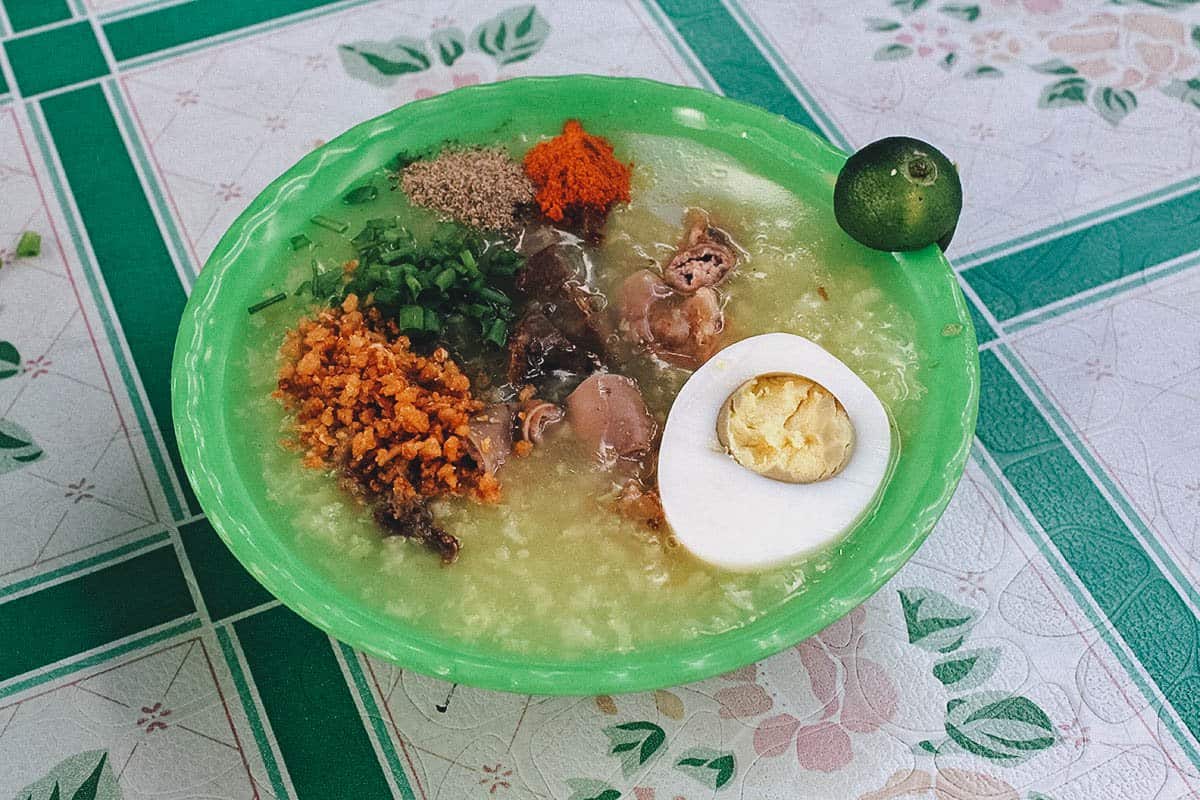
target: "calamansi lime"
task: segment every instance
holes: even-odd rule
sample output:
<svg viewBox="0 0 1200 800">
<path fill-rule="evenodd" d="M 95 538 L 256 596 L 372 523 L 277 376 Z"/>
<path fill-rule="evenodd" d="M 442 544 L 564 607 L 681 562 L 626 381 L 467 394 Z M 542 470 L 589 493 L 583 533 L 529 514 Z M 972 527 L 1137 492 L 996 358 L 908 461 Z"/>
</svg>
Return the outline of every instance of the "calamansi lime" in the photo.
<svg viewBox="0 0 1200 800">
<path fill-rule="evenodd" d="M 834 212 L 839 225 L 852 237 L 868 247 L 890 251 L 903 251 L 920 249 L 936 242 L 945 247 L 953 233 L 962 207 L 962 190 L 957 170 L 945 155 L 928 143 L 908 137 L 889 137 L 867 145 L 849 158 L 837 178 L 834 194 Z"/>
</svg>

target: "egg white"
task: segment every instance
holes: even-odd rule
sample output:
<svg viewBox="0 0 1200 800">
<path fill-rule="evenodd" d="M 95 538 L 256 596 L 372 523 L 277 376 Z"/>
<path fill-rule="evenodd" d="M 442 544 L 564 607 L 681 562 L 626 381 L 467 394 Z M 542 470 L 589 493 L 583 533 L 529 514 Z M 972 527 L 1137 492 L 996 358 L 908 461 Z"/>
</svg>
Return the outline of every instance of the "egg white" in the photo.
<svg viewBox="0 0 1200 800">
<path fill-rule="evenodd" d="M 814 342 L 793 334 L 775 333 L 751 337 L 723 349 L 692 374 L 678 394 L 668 416 L 659 453 L 658 483 L 666 518 L 678 542 L 701 559 L 727 569 L 746 571 L 770 567 L 826 547 L 847 532 L 870 505 L 886 478 L 892 451 L 892 431 L 887 412 L 875 394 L 849 367 Z M 791 372 L 821 384 L 842 403 L 855 429 L 855 445 L 849 462 L 841 473 L 827 480 L 806 484 L 789 484 L 761 476 L 735 462 L 717 442 L 716 423 L 721 406 L 735 389 L 757 375 Z"/>
</svg>

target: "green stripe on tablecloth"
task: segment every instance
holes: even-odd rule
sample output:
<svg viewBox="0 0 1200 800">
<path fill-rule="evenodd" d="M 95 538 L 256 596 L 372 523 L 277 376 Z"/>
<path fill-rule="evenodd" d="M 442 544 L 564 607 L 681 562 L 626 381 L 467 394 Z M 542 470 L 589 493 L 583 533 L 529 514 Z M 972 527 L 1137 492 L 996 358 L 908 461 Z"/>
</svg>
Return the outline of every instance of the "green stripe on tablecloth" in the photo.
<svg viewBox="0 0 1200 800">
<path fill-rule="evenodd" d="M 36 586 L 51 582 L 68 575 L 87 570 L 92 567 L 118 559 L 125 555 L 161 542 L 169 538 L 170 534 L 164 530 L 104 553 L 0 588 L 0 598 L 19 593 Z"/>
<path fill-rule="evenodd" d="M 995 316 L 1002 321 L 1182 256 L 1200 247 L 1200 229 L 1195 222 L 1200 216 L 1200 188 L 1190 192 L 1018 251 L 966 269 L 962 274 Z"/>
<path fill-rule="evenodd" d="M 983 316 L 975 302 L 969 298 L 967 300 L 968 309 L 975 331 L 978 344 L 982 345 L 994 340 L 998 336 L 988 322 Z"/>
<path fill-rule="evenodd" d="M 0 604 L 0 680 L 6 680 L 62 659 L 166 623 L 196 611 L 173 548 L 164 547 L 88 574 Z"/>
<path fill-rule="evenodd" d="M 189 2 L 193 0 L 146 0 L 146 2 L 135 3 L 117 8 L 111 11 L 102 11 L 94 16 L 102 22 L 139 15 L 161 7 L 176 5 L 182 2 Z"/>
<path fill-rule="evenodd" d="M 980 354 L 982 382 L 978 435 L 1001 470 L 1060 553 L 1162 693 L 1179 714 L 1193 735 L 1200 738 L 1200 706 L 1194 693 L 1200 675 L 1193 657 L 1200 639 L 1197 621 L 1180 597 L 996 355 L 987 351 Z"/>
<path fill-rule="evenodd" d="M 297 795 L 304 800 L 331 798 L 386 798 L 391 792 L 329 638 L 290 610 L 279 606 L 233 624 L 253 679 Z"/>
<path fill-rule="evenodd" d="M 789 66 L 787 60 L 776 50 L 771 41 L 758 26 L 753 17 L 737 0 L 726 0 L 726 4 L 739 23 L 750 35 L 759 49 L 812 116 L 816 119 L 826 137 L 843 150 L 849 152 L 854 149 Z"/>
<path fill-rule="evenodd" d="M 9 89 L 6 80 L 2 71 L 0 71 L 0 95 L 8 94 Z"/>
<path fill-rule="evenodd" d="M 273 596 L 246 571 L 220 539 L 206 518 L 180 527 L 180 538 L 210 617 L 214 622 L 269 602 Z"/>
<path fill-rule="evenodd" d="M 171 6 L 139 15 L 105 23 L 103 28 L 115 58 L 119 61 L 127 60 L 239 29 L 329 4 L 335 0 L 257 0 L 253 2 L 231 2 L 227 0 L 194 0 L 192 2 Z"/>
<path fill-rule="evenodd" d="M 71 11 L 65 0 L 3 0 L 4 9 L 14 32 L 19 32 L 71 18 Z"/>
<path fill-rule="evenodd" d="M 180 463 L 170 409 L 170 371 L 175 335 L 186 299 L 176 271 L 101 87 L 91 86 L 42 100 L 41 107 L 94 252 L 163 441 L 190 510 L 199 509 Z M 169 497 L 173 490 L 169 482 L 162 487 Z"/>
<path fill-rule="evenodd" d="M 345 663 L 353 679 L 355 688 L 363 704 L 364 710 L 396 781 L 404 800 L 416 800 L 407 775 L 401 763 L 386 725 L 365 676 L 358 656 L 354 649 L 344 643 L 338 642 Z"/>
<path fill-rule="evenodd" d="M 1186 179 L 1114 205 L 1098 209 L 1079 216 L 970 253 L 956 260 L 964 268 L 976 265 L 1018 247 L 1024 247 L 1060 236 L 1067 231 L 1080 229 L 1101 221 L 1129 212 L 1133 209 L 1150 205 L 1191 191 L 1200 186 L 1200 177 L 1191 177 Z"/>
<path fill-rule="evenodd" d="M 133 652 L 173 638 L 201 627 L 202 623 L 198 618 L 192 618 L 180 623 L 156 630 L 148 634 L 96 652 L 53 669 L 37 673 L 26 679 L 9 684 L 0 690 L 0 698 L 8 697 L 29 689 L 116 659 L 127 653 Z"/>
<path fill-rule="evenodd" d="M 818 133 L 822 130 L 781 79 L 726 8 L 717 0 L 656 0 L 658 5 L 725 94 L 757 105 L 784 116 Z"/>
<path fill-rule="evenodd" d="M 688 46 L 673 27 L 655 0 L 642 0 L 642 5 L 665 35 L 676 52 L 703 87 L 709 91 L 720 92 L 719 88 L 712 78 L 704 69 Z"/>
<path fill-rule="evenodd" d="M 1124 647 L 1114 636 L 1112 627 L 1082 592 L 1075 575 L 1046 535 L 1028 515 L 1004 478 L 997 474 L 983 448 L 975 448 L 973 460 L 985 474 L 1015 518 L 1019 521 L 1071 596 L 1143 695 L 1154 705 L 1159 705 L 1158 694 L 1146 681 L 1141 670 L 1131 660 Z M 1159 710 L 1159 717 L 1192 763 L 1200 765 L 1200 756 L 1187 733 L 1166 708 Z"/>
<path fill-rule="evenodd" d="M 55 166 L 55 156 L 49 143 L 49 137 L 38 114 L 31 112 L 29 116 L 31 125 L 41 156 L 47 165 L 52 189 L 66 221 L 71 241 L 77 258 L 82 266 L 88 287 L 100 317 L 107 340 L 112 344 L 112 351 L 130 403 L 173 518 L 178 519 L 184 516 L 180 501 L 172 487 L 164 457 L 156 443 L 156 438 L 133 375 L 122 348 L 118 346 L 119 338 L 97 278 L 97 272 L 83 241 L 83 236 L 70 209 L 71 205 L 58 170 Z"/>
<path fill-rule="evenodd" d="M 1084 464 L 1096 476 L 1092 481 L 1106 491 L 1119 511 L 1123 513 L 1148 547 L 1157 557 L 1184 592 L 1194 609 L 1200 609 L 1200 592 L 1193 584 L 1192 578 L 1181 570 L 1176 562 L 1164 548 L 1155 533 L 1151 531 L 1108 474 L 1081 440 L 1075 428 L 1063 418 L 1056 405 L 1046 396 L 1041 387 L 1007 345 L 998 349 L 1015 377 L 1024 383 L 1026 390 L 1045 410 L 1051 422 L 1058 428 Z"/>
<path fill-rule="evenodd" d="M 108 74 L 108 65 L 96 39 L 94 29 L 88 21 L 81 22 L 6 40 L 4 46 L 15 80 L 23 95 L 27 97 L 74 84 Z"/>
<path fill-rule="evenodd" d="M 259 752 L 275 793 L 275 800 L 290 800 L 290 796 L 283 782 L 280 770 L 246 678 L 229 632 L 224 626 L 218 626 L 215 631 L 228 668 L 236 686 L 242 706 L 252 730 Z"/>
<path fill-rule="evenodd" d="M 1015 319 L 1004 326 L 1006 332 L 1011 334 L 1040 324 L 1093 304 L 1097 304 L 1103 301 L 1137 287 L 1170 277 L 1200 264 L 1200 251 L 1176 260 L 1139 273 L 1125 281 L 1121 281 L 1092 292 L 1085 293 L 1059 305 L 1030 315 Z"/>
<path fill-rule="evenodd" d="M 157 173 L 152 167 L 139 131 L 127 106 L 122 89 L 116 80 L 107 80 L 105 86 L 126 132 L 126 139 L 150 190 L 152 199 L 159 218 L 166 229 L 176 261 L 182 268 L 189 282 L 188 291 L 197 276 L 197 265 L 193 264 L 190 251 L 184 244 L 183 237 L 171 208 L 167 202 L 159 182 Z"/>
</svg>

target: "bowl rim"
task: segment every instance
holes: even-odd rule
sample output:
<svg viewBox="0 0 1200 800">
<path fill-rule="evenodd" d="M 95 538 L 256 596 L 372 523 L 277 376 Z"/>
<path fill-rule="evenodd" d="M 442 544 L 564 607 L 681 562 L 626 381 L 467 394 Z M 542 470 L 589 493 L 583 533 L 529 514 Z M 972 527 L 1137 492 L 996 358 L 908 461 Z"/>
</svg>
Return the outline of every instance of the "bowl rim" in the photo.
<svg viewBox="0 0 1200 800">
<path fill-rule="evenodd" d="M 244 488 L 224 486 L 214 465 L 234 465 L 223 439 L 210 436 L 219 403 L 205 403 L 206 388 L 224 384 L 224 375 L 214 378 L 202 369 L 206 320 L 220 291 L 221 273 L 245 250 L 250 236 L 270 219 L 271 211 L 331 159 L 341 159 L 384 126 L 395 127 L 413 120 L 451 114 L 464 98 L 485 102 L 516 93 L 609 91 L 628 103 L 635 96 L 657 104 L 696 109 L 750 126 L 829 167 L 840 167 L 847 155 L 808 129 L 761 108 L 705 91 L 641 78 L 567 75 L 521 78 L 466 87 L 404 105 L 356 125 L 299 160 L 258 194 L 222 236 L 197 278 L 180 323 L 173 356 L 171 386 L 173 420 L 181 459 L 198 501 L 217 534 L 242 565 L 280 602 L 328 634 L 369 654 L 431 676 L 484 689 L 550 695 L 611 694 L 649 690 L 708 678 L 753 663 L 795 644 L 838 620 L 881 588 L 921 545 L 946 507 L 962 475 L 973 442 L 980 390 L 978 348 L 967 305 L 951 266 L 935 245 L 913 253 L 892 254 L 900 263 L 923 264 L 954 284 L 950 294 L 963 329 L 957 339 L 963 346 L 967 395 L 960 420 L 961 437 L 949 441 L 938 468 L 942 479 L 927 481 L 909 519 L 911 534 L 880 568 L 869 569 L 850 591 L 836 592 L 815 616 L 788 612 L 787 603 L 742 628 L 685 642 L 574 661 L 541 661 L 512 654 L 486 655 L 414 630 L 389 617 L 387 624 L 353 602 L 332 608 L 329 598 L 287 570 L 287 546 L 253 534 L 253 520 L 265 521 L 248 497 L 230 498 Z"/>
</svg>

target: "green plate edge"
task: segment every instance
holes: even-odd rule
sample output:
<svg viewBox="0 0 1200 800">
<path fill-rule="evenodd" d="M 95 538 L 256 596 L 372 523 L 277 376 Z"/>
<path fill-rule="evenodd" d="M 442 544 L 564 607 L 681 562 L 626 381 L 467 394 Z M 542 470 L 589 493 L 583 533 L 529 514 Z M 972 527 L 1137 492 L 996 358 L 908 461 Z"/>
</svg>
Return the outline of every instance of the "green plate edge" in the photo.
<svg viewBox="0 0 1200 800">
<path fill-rule="evenodd" d="M 926 341 L 925 354 L 938 371 L 923 403 L 919 435 L 903 444 L 894 473 L 878 505 L 844 540 L 847 561 L 822 579 L 823 593 L 804 592 L 743 628 L 678 644 L 570 660 L 530 659 L 434 638 L 345 596 L 290 550 L 285 536 L 268 534 L 287 524 L 267 517 L 265 504 L 245 487 L 228 444 L 232 435 L 229 398 L 236 390 L 225 370 L 235 331 L 245 325 L 246 307 L 263 296 L 264 281 L 237 267 L 258 249 L 289 235 L 306 219 L 403 146 L 424 147 L 447 138 L 484 141 L 521 132 L 520 114 L 553 112 L 556 119 L 601 117 L 600 133 L 623 117 L 637 120 L 630 128 L 664 127 L 699 140 L 724 137 L 725 149 L 753 170 L 779 160 L 834 177 L 847 156 L 810 131 L 763 109 L 703 91 L 642 79 L 571 75 L 515 79 L 464 88 L 403 106 L 357 126 L 301 159 L 255 198 L 220 240 L 193 287 L 177 336 L 171 377 L 173 418 L 183 463 L 201 506 L 221 538 L 250 573 L 286 605 L 326 633 L 373 656 L 442 679 L 494 690 L 549 695 L 592 695 L 642 691 L 704 679 L 760 660 L 815 634 L 865 601 L 896 573 L 926 538 L 948 503 L 963 472 L 973 441 L 979 398 L 979 365 L 976 339 L 967 306 L 950 265 L 936 247 L 893 256 L 898 266 L 945 322 L 963 325 L 961 334 Z M 307 197 L 315 201 L 286 225 L 280 220 Z M 486 131 L 479 124 L 499 113 L 506 118 Z"/>
</svg>

